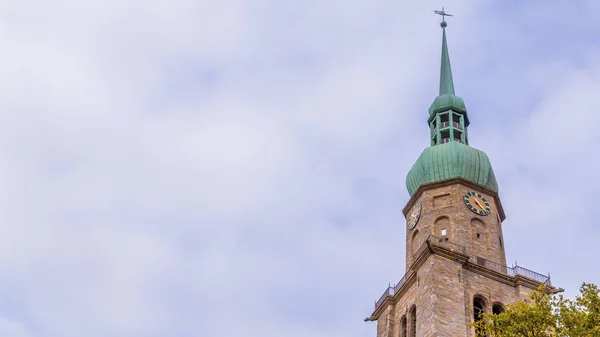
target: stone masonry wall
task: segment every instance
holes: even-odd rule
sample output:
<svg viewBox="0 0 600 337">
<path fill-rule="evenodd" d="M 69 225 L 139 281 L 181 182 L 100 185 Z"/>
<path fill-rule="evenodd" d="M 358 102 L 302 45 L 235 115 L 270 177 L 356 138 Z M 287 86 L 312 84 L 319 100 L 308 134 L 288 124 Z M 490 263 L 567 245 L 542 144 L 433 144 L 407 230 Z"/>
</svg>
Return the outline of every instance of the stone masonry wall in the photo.
<svg viewBox="0 0 600 337">
<path fill-rule="evenodd" d="M 465 267 L 462 263 L 441 255 L 432 254 L 416 271 L 416 279 L 396 302 L 391 304 L 378 315 L 377 337 L 400 337 L 402 332 L 401 326 L 402 318 L 407 316 L 408 336 L 411 336 L 411 318 L 409 313 L 412 306 L 417 305 L 417 337 L 469 337 L 474 336 L 474 330 L 466 328 L 473 320 L 473 300 L 476 295 L 485 299 L 487 312 L 491 312 L 494 302 L 506 305 L 525 298 L 532 289 L 519 285 L 515 286 L 491 279 Z M 416 202 L 423 204 L 420 219 L 414 230 L 406 230 L 406 270 L 410 269 L 415 261 L 414 255 L 430 234 L 442 238 L 442 229 L 446 230 L 447 241 L 466 247 L 470 262 L 477 263 L 476 256 L 504 265 L 506 264 L 501 219 L 494 197 L 484 188 L 478 188 L 461 183 L 424 190 Z M 463 199 L 465 193 L 472 191 L 482 194 L 491 205 L 491 213 L 485 217 L 476 214 L 466 207 Z"/>
<path fill-rule="evenodd" d="M 422 204 L 421 218 L 413 230 L 406 229 L 406 271 L 413 264 L 413 254 L 429 235 L 442 236 L 441 228 L 447 227 L 447 238 L 452 242 L 466 247 L 470 253 L 500 264 L 506 264 L 502 227 L 494 199 L 486 190 L 482 188 L 475 190 L 462 184 L 456 184 L 424 191 L 417 201 Z M 467 208 L 463 200 L 464 194 L 470 191 L 475 191 L 485 196 L 491 206 L 491 213 L 486 216 L 480 216 Z"/>
<path fill-rule="evenodd" d="M 408 335 L 410 337 L 410 309 L 413 304 L 417 306 L 417 337 L 470 337 L 475 336 L 473 330 L 466 327 L 473 321 L 473 300 L 476 295 L 482 297 L 486 303 L 486 312 L 491 313 L 493 303 L 509 304 L 525 298 L 532 289 L 520 286 L 512 286 L 489 278 L 472 271 L 465 269 L 461 263 L 438 255 L 432 254 L 419 269 L 417 273 L 417 280 L 395 304 L 391 304 L 378 319 L 378 337 L 400 337 L 402 331 L 400 326 L 402 319 L 406 314 L 409 328 Z"/>
</svg>

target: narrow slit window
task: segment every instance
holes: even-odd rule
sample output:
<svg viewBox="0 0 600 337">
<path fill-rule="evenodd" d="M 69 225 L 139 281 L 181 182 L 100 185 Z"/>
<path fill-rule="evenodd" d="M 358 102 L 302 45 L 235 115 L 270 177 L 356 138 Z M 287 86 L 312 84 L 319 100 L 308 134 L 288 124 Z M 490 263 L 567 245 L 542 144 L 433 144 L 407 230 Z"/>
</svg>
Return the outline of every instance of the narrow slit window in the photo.
<svg viewBox="0 0 600 337">
<path fill-rule="evenodd" d="M 416 337 L 417 335 L 416 331 L 417 329 L 416 306 L 413 306 L 411 312 L 411 333 L 411 337 Z"/>
<path fill-rule="evenodd" d="M 401 337 L 408 337 L 407 334 L 407 320 L 406 316 L 404 316 L 401 322 Z"/>
</svg>

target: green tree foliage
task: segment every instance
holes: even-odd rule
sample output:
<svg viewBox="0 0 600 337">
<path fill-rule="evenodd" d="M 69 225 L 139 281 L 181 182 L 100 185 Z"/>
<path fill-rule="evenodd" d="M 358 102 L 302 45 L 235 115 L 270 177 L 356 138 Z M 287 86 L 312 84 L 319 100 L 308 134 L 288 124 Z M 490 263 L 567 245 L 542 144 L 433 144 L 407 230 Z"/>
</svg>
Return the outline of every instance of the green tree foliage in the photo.
<svg viewBox="0 0 600 337">
<path fill-rule="evenodd" d="M 600 337 L 600 298 L 599 289 L 596 285 L 583 283 L 580 289 L 580 294 L 573 300 L 565 299 L 563 295 L 549 294 L 543 286 L 531 293 L 529 299 L 509 305 L 503 313 L 497 314 L 483 314 L 481 319 L 470 325 L 475 328 L 478 336 L 499 337 Z"/>
</svg>

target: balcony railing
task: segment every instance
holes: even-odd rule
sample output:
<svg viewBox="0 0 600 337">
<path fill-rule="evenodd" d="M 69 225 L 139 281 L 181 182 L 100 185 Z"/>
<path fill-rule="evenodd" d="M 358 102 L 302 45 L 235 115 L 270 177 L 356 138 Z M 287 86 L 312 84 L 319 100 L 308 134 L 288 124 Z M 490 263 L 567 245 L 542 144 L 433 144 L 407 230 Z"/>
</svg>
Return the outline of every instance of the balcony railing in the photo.
<svg viewBox="0 0 600 337">
<path fill-rule="evenodd" d="M 470 253 L 467 251 L 466 247 L 449 241 L 447 237 L 437 237 L 430 234 L 428 237 L 415 254 L 415 257 L 420 255 L 423 251 L 427 249 L 428 244 L 446 249 L 458 253 L 462 254 L 467 256 L 469 262 L 490 270 L 513 277 L 522 276 L 550 286 L 552 286 L 550 276 L 535 272 L 526 268 L 516 265 L 509 267 Z M 398 283 L 393 286 L 389 285 L 380 298 L 375 303 L 375 309 L 377 309 L 385 300 L 388 296 L 391 297 L 395 295 L 405 283 L 408 274 L 406 274 Z"/>
<path fill-rule="evenodd" d="M 447 237 L 441 238 L 431 235 L 430 235 L 424 244 L 429 242 L 435 246 L 443 247 L 469 256 L 469 262 L 473 263 L 491 270 L 511 276 L 515 276 L 520 275 L 551 286 L 551 280 L 549 275 L 541 274 L 517 265 L 511 267 L 506 265 L 501 264 L 470 253 L 467 251 L 466 247 L 450 242 Z"/>
<path fill-rule="evenodd" d="M 441 122 L 439 128 L 442 129 L 446 128 L 450 126 L 450 122 L 448 121 L 444 122 Z M 452 126 L 457 129 L 459 130 L 463 130 L 463 129 L 460 123 L 456 122 L 452 122 Z"/>
<path fill-rule="evenodd" d="M 515 266 L 508 269 L 508 273 L 510 276 L 514 276 L 519 275 L 532 279 L 545 284 L 551 286 L 551 279 L 549 275 L 544 275 L 530 270 L 517 265 L 515 265 Z"/>
<path fill-rule="evenodd" d="M 388 286 L 388 287 L 379 299 L 379 300 L 375 302 L 375 308 L 378 308 L 381 303 L 389 296 L 393 296 L 394 294 L 394 288 L 390 286 Z"/>
<path fill-rule="evenodd" d="M 442 144 L 447 143 L 451 141 L 451 138 L 442 138 L 441 142 Z M 461 139 L 455 138 L 453 140 L 460 143 L 463 143 Z"/>
<path fill-rule="evenodd" d="M 382 295 L 379 299 L 375 304 L 375 308 L 376 308 L 389 296 L 394 296 L 395 293 L 399 291 L 399 290 L 405 283 L 407 278 L 407 274 L 405 274 L 400 281 L 393 286 L 389 285 Z"/>
<path fill-rule="evenodd" d="M 433 245 L 442 247 L 455 252 L 463 254 L 466 254 L 466 247 L 456 244 L 452 242 L 446 237 L 439 237 L 432 235 L 430 235 L 424 244 L 427 244 L 427 242 L 431 242 Z"/>
<path fill-rule="evenodd" d="M 398 292 L 399 290 L 406 281 L 407 275 L 405 274 L 401 280 L 394 286 L 394 293 Z"/>
</svg>

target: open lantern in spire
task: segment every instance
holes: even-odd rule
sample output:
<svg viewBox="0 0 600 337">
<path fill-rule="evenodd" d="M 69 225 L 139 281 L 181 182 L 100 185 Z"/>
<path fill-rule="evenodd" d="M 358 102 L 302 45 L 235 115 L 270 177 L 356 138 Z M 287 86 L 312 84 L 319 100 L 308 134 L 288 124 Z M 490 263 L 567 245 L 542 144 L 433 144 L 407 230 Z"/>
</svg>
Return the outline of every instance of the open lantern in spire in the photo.
<svg viewBox="0 0 600 337">
<path fill-rule="evenodd" d="M 465 104 L 462 98 L 456 96 L 454 87 L 445 29 L 448 24 L 444 21 L 440 24 L 443 29 L 439 93 L 430 107 L 429 112 L 428 124 L 430 128 L 430 146 L 425 149 L 407 175 L 406 182 L 407 189 L 412 196 L 420 186 L 453 178 L 462 178 L 495 191 L 498 190 L 496 179 L 489 160 L 485 153 L 468 145 L 468 131 L 469 121 Z M 439 14 L 445 16 L 450 16 L 442 10 Z"/>
<path fill-rule="evenodd" d="M 463 99 L 455 95 L 455 92 L 452 73 L 445 29 L 447 24 L 444 20 L 441 25 L 443 31 L 440 75 L 439 94 L 430 107 L 428 122 L 430 126 L 431 145 L 433 146 L 452 141 L 457 141 L 468 145 L 467 129 L 469 122 L 467 114 L 467 110 Z"/>
</svg>

